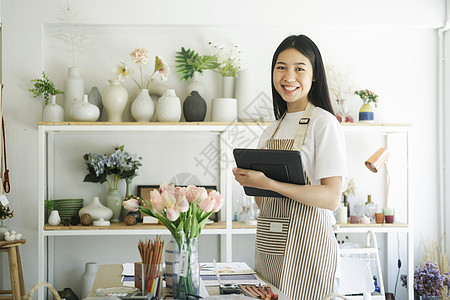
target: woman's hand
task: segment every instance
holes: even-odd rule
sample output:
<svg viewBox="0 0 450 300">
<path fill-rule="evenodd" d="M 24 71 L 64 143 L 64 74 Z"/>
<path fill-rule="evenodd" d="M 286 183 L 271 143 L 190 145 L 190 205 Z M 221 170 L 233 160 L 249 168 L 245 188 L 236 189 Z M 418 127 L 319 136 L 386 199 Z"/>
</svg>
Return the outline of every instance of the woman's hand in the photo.
<svg viewBox="0 0 450 300">
<path fill-rule="evenodd" d="M 259 171 L 247 169 L 243 169 L 235 167 L 232 171 L 235 177 L 235 180 L 239 182 L 241 186 L 251 187 L 256 188 L 263 189 L 267 189 L 267 187 L 271 179 L 267 177 L 266 177 L 264 173 Z"/>
</svg>

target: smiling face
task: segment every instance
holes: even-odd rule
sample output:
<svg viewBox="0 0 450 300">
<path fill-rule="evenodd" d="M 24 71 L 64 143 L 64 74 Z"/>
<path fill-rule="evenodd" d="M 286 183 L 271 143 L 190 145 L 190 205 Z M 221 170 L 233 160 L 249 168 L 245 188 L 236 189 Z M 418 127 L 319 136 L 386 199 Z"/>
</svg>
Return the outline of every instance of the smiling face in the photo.
<svg viewBox="0 0 450 300">
<path fill-rule="evenodd" d="M 309 59 L 300 52 L 294 48 L 290 48 L 281 52 L 278 57 L 273 72 L 273 84 L 276 90 L 287 104 L 287 112 L 292 112 L 301 111 L 305 109 L 308 102 L 308 94 L 311 88 L 313 80 L 313 68 Z"/>
</svg>

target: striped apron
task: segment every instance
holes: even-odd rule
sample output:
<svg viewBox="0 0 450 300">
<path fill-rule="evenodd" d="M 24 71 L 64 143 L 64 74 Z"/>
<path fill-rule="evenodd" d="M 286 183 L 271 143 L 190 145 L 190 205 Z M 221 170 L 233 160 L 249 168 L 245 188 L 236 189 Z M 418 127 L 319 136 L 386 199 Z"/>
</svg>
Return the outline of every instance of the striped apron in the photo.
<svg viewBox="0 0 450 300">
<path fill-rule="evenodd" d="M 338 246 L 332 228 L 331 220 L 325 210 L 303 204 L 291 199 L 283 198 L 263 197 L 260 205 L 255 246 L 255 270 L 292 300 L 308 300 L 321 299 L 332 291 L 335 277 Z M 273 139 L 275 132 L 267 142 L 267 149 L 290 150 L 294 148 L 294 139 Z M 310 184 L 309 180 L 306 176 L 306 183 Z M 302 138 L 300 148 L 304 142 Z"/>
</svg>

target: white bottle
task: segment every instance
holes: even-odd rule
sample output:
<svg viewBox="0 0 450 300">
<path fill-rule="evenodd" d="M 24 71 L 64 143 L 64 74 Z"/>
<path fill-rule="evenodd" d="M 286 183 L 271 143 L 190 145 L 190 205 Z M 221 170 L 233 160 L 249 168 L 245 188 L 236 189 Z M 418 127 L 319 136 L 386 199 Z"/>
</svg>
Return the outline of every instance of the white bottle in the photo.
<svg viewBox="0 0 450 300">
<path fill-rule="evenodd" d="M 70 115 L 73 121 L 88 122 L 95 122 L 98 118 L 100 114 L 100 112 L 99 108 L 95 105 L 88 102 L 88 95 L 84 95 L 82 101 L 77 103 L 73 104 L 70 110 Z"/>
<path fill-rule="evenodd" d="M 71 121 L 70 113 L 70 109 L 73 104 L 77 102 L 81 102 L 84 94 L 84 82 L 80 75 L 80 71 L 78 67 L 70 67 L 68 70 L 68 75 L 64 82 L 64 105 L 65 117 L 67 121 Z"/>
<path fill-rule="evenodd" d="M 85 266 L 85 272 L 82 274 L 81 279 L 81 289 L 80 296 L 81 294 L 81 299 L 84 299 L 88 297 L 93 285 L 98 269 L 98 264 L 95 262 L 87 262 Z"/>
<path fill-rule="evenodd" d="M 50 101 L 45 107 L 43 111 L 43 121 L 46 122 L 63 122 L 64 120 L 64 110 L 60 105 L 56 104 L 56 95 L 52 95 Z"/>
</svg>

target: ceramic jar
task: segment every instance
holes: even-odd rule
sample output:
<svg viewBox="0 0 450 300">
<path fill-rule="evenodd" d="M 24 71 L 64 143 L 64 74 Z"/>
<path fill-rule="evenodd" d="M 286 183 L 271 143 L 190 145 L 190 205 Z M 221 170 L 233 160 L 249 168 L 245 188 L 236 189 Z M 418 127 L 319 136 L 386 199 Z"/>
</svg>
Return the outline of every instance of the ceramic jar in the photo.
<svg viewBox="0 0 450 300">
<path fill-rule="evenodd" d="M 102 97 L 102 102 L 105 109 L 108 115 L 108 122 L 122 122 L 122 116 L 128 102 L 128 93 L 126 89 L 122 86 L 119 80 L 109 80 L 110 84 L 103 92 Z"/>
<path fill-rule="evenodd" d="M 64 102 L 65 120 L 70 121 L 71 119 L 70 114 L 70 110 L 72 105 L 77 102 L 81 102 L 84 94 L 84 82 L 80 75 L 80 71 L 78 67 L 70 67 L 68 70 L 68 75 L 64 81 Z"/>
<path fill-rule="evenodd" d="M 45 107 L 43 111 L 43 121 L 46 122 L 63 122 L 64 120 L 64 109 L 60 105 L 56 104 L 56 95 L 52 95 L 50 99 L 50 101 Z"/>
<path fill-rule="evenodd" d="M 131 106 L 131 114 L 134 119 L 138 122 L 150 122 L 154 114 L 155 110 L 154 102 L 153 101 L 149 94 L 148 90 L 146 89 L 142 89 L 136 98 Z"/>
<path fill-rule="evenodd" d="M 110 189 L 106 197 L 105 204 L 112 212 L 113 213 L 110 222 L 116 223 L 120 221 L 120 213 L 121 215 L 123 197 L 122 197 L 117 189 Z"/>
<path fill-rule="evenodd" d="M 88 95 L 84 95 L 82 101 L 77 103 L 73 104 L 70 110 L 70 115 L 73 121 L 88 122 L 94 122 L 99 118 L 100 112 L 99 108 L 95 105 L 88 102 Z"/>
<path fill-rule="evenodd" d="M 85 266 L 85 272 L 82 274 L 81 279 L 81 289 L 80 293 L 81 297 L 80 299 L 83 299 L 88 298 L 90 291 L 92 288 L 98 269 L 98 264 L 94 262 L 87 262 Z"/>
<path fill-rule="evenodd" d="M 258 121 L 261 116 L 258 110 L 258 105 L 260 105 L 257 100 L 255 87 L 254 80 L 252 72 L 248 69 L 244 69 L 239 72 L 236 80 L 235 93 L 235 98 L 237 99 L 238 117 L 238 121 Z"/>
<path fill-rule="evenodd" d="M 199 72 L 195 71 L 191 80 L 187 87 L 187 93 L 189 94 L 193 91 L 197 91 L 203 99 L 205 96 L 205 88 L 202 82 L 201 81 L 201 75 Z"/>
<path fill-rule="evenodd" d="M 52 226 L 56 226 L 61 224 L 61 219 L 57 210 L 52 210 L 48 219 L 48 224 Z"/>
<path fill-rule="evenodd" d="M 112 210 L 110 208 L 106 207 L 100 203 L 99 198 L 100 197 L 93 197 L 93 200 L 87 205 L 81 209 L 80 210 L 78 214 L 80 217 L 84 214 L 86 213 L 90 215 L 92 219 L 92 220 L 96 221 L 101 219 L 106 220 L 110 220 L 113 214 Z"/>
<path fill-rule="evenodd" d="M 232 98 L 217 98 L 212 100 L 211 121 L 216 122 L 237 122 L 237 103 L 236 99 Z"/>
<path fill-rule="evenodd" d="M 95 86 L 93 87 L 92 87 L 88 95 L 88 102 L 98 107 L 100 112 L 99 118 L 97 119 L 101 120 L 103 107 L 102 98 L 100 93 L 97 87 Z"/>
<path fill-rule="evenodd" d="M 374 122 L 374 114 L 373 109 L 370 104 L 366 103 L 362 105 L 359 112 L 359 122 L 370 122 L 368 123 Z"/>
<path fill-rule="evenodd" d="M 206 114 L 207 106 L 205 101 L 197 91 L 192 91 L 185 100 L 183 104 L 183 111 L 185 118 L 186 122 L 203 122 Z"/>
<path fill-rule="evenodd" d="M 235 84 L 236 78 L 231 76 L 225 76 L 223 77 L 222 78 L 222 97 L 227 98 L 234 98 L 235 96 Z"/>
<path fill-rule="evenodd" d="M 174 89 L 167 89 L 164 93 L 159 99 L 157 105 L 156 112 L 158 121 L 163 122 L 179 122 L 181 118 L 181 103 L 180 99 L 176 95 Z"/>
</svg>

